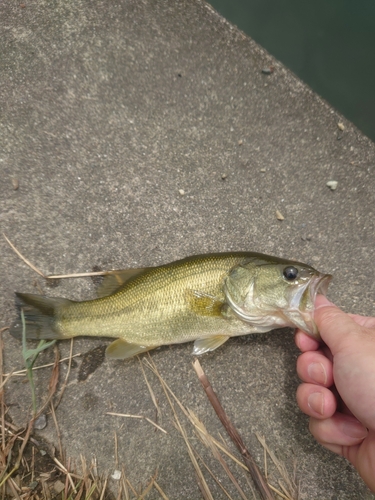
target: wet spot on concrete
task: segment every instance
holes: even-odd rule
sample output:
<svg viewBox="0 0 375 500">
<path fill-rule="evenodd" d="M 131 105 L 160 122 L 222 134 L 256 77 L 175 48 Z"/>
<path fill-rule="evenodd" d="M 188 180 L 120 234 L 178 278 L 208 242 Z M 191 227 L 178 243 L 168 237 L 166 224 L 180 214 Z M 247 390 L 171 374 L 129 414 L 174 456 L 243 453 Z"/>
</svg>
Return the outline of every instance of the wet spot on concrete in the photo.
<svg viewBox="0 0 375 500">
<path fill-rule="evenodd" d="M 106 346 L 102 345 L 91 350 L 84 354 L 80 368 L 77 377 L 77 381 L 80 382 L 87 380 L 88 377 L 93 374 L 96 370 L 103 362 L 105 358 L 105 352 Z"/>
<path fill-rule="evenodd" d="M 85 393 L 82 398 L 81 402 L 82 402 L 83 409 L 86 411 L 92 410 L 98 404 L 99 398 L 93 394 L 91 393 Z"/>
</svg>

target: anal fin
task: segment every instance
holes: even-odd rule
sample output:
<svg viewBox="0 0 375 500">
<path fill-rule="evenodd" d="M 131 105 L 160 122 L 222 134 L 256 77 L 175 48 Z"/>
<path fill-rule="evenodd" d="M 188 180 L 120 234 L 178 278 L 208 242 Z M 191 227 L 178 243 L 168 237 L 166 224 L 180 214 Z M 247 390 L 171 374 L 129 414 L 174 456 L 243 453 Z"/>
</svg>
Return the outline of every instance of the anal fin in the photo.
<svg viewBox="0 0 375 500">
<path fill-rule="evenodd" d="M 200 355 L 207 352 L 215 350 L 217 348 L 227 341 L 231 337 L 223 335 L 217 335 L 208 338 L 198 339 L 194 341 L 193 355 Z"/>
<path fill-rule="evenodd" d="M 117 339 L 108 346 L 106 350 L 106 357 L 112 359 L 128 359 L 137 355 L 159 347 L 158 345 L 154 346 L 142 346 L 137 344 L 129 343 L 122 339 Z"/>
</svg>

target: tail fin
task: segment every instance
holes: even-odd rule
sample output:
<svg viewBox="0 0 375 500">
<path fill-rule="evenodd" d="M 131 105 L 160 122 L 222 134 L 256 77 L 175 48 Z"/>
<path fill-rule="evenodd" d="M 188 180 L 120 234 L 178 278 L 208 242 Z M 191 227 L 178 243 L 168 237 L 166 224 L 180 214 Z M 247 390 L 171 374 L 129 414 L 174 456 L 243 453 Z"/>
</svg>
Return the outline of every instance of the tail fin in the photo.
<svg viewBox="0 0 375 500">
<path fill-rule="evenodd" d="M 56 320 L 58 309 L 71 303 L 68 299 L 60 298 L 48 298 L 43 296 L 31 294 L 16 293 L 16 305 L 19 311 L 22 309 L 24 313 L 26 326 L 26 338 L 31 339 L 57 339 L 64 338 L 57 325 Z M 23 328 L 21 319 L 20 315 L 10 328 L 11 335 L 18 339 L 22 339 L 22 332 Z"/>
</svg>

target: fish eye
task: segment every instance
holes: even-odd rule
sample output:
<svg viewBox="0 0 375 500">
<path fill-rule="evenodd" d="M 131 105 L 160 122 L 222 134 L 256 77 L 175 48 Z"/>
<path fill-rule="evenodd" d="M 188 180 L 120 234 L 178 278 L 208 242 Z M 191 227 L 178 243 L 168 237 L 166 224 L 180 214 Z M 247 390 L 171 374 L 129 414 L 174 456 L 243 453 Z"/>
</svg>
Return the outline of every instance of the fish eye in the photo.
<svg viewBox="0 0 375 500">
<path fill-rule="evenodd" d="M 284 268 L 283 273 L 284 278 L 288 281 L 293 281 L 297 278 L 298 274 L 298 269 L 295 267 L 293 266 L 289 266 Z"/>
</svg>

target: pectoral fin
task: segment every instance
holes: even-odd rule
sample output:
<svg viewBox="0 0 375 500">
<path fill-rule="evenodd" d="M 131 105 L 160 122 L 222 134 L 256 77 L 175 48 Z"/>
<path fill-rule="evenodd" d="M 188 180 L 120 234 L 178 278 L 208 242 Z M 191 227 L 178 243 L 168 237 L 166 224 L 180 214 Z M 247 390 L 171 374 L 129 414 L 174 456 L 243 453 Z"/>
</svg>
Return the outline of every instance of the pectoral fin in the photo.
<svg viewBox="0 0 375 500">
<path fill-rule="evenodd" d="M 223 305 L 223 301 L 219 298 L 211 295 L 204 292 L 189 289 L 185 291 L 187 301 L 190 309 L 199 315 L 208 316 L 221 316 L 221 309 Z"/>
<path fill-rule="evenodd" d="M 146 352 L 155 348 L 159 346 L 142 346 L 137 344 L 129 343 L 122 339 L 117 339 L 108 346 L 106 350 L 106 354 L 107 358 L 114 359 L 128 359 L 139 354 Z"/>
<path fill-rule="evenodd" d="M 227 341 L 231 337 L 222 335 L 217 335 L 209 338 L 199 339 L 194 341 L 193 355 L 200 355 L 206 352 L 213 351 Z"/>
<path fill-rule="evenodd" d="M 105 275 L 103 281 L 99 286 L 96 291 L 98 299 L 100 298 L 111 295 L 124 285 L 129 280 L 138 276 L 150 268 L 136 268 L 134 269 L 130 269 L 110 271 Z"/>
</svg>

